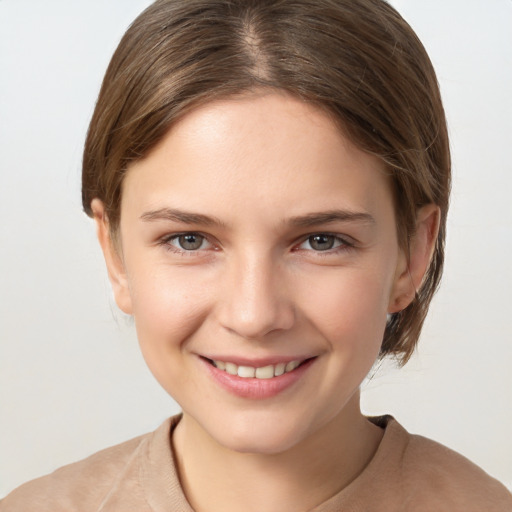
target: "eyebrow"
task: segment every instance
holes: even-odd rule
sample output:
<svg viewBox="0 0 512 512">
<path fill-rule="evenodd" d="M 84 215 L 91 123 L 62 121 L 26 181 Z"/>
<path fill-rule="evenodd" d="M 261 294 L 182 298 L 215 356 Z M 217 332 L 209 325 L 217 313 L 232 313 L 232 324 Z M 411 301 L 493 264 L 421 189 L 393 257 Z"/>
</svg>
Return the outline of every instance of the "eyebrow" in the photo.
<svg viewBox="0 0 512 512">
<path fill-rule="evenodd" d="M 178 222 L 186 224 L 191 224 L 207 226 L 211 226 L 215 225 L 224 226 L 225 224 L 219 218 L 196 213 L 183 211 L 178 209 L 168 208 L 160 208 L 160 209 L 149 211 L 144 213 L 139 217 L 144 221 L 157 221 L 161 220 Z"/>
<path fill-rule="evenodd" d="M 309 227 L 337 222 L 354 222 L 364 224 L 375 225 L 375 218 L 367 212 L 356 212 L 348 210 L 329 210 L 327 211 L 310 213 L 302 216 L 298 216 L 290 218 L 287 223 L 296 227 Z M 189 212 L 172 208 L 160 208 L 160 209 L 149 211 L 142 214 L 140 218 L 144 221 L 160 221 L 160 220 L 177 222 L 185 224 L 202 225 L 207 227 L 214 226 L 227 226 L 224 222 L 215 217 L 197 213 Z"/>
<path fill-rule="evenodd" d="M 366 212 L 356 212 L 348 210 L 330 210 L 323 212 L 315 212 L 302 216 L 293 217 L 289 221 L 290 224 L 297 227 L 307 227 L 338 222 L 354 222 L 364 224 L 374 225 L 376 222 L 373 216 Z"/>
</svg>

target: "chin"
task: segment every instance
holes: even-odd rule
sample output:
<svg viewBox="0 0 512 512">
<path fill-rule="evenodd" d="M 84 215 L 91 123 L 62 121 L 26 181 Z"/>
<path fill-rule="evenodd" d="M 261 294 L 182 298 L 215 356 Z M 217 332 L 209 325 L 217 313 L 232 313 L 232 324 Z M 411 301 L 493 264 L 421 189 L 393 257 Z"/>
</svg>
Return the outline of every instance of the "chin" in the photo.
<svg viewBox="0 0 512 512">
<path fill-rule="evenodd" d="M 282 431 L 280 428 L 270 433 L 266 429 L 260 432 L 251 431 L 235 432 L 231 431 L 229 436 L 224 439 L 218 439 L 217 441 L 229 450 L 241 453 L 246 453 L 268 455 L 274 455 L 282 453 L 289 450 L 299 443 L 302 437 L 295 432 Z"/>
<path fill-rule="evenodd" d="M 213 425 L 203 424 L 203 427 L 216 442 L 225 448 L 236 452 L 271 455 L 282 453 L 291 449 L 305 439 L 308 433 L 305 427 L 305 421 L 298 418 L 284 419 L 282 413 L 277 415 L 261 414 L 246 411 L 238 414 L 236 418 L 231 418 L 228 423 L 222 421 Z"/>
</svg>

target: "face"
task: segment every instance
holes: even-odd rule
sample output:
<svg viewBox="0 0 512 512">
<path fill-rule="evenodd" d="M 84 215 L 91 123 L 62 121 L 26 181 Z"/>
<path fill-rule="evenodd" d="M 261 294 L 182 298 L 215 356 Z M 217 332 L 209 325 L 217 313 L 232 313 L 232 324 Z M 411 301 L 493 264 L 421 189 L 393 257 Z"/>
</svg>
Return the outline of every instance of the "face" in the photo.
<svg viewBox="0 0 512 512">
<path fill-rule="evenodd" d="M 407 265 L 398 245 L 390 181 L 378 159 L 355 148 L 324 113 L 288 95 L 274 93 L 220 101 L 201 106 L 178 122 L 149 156 L 131 166 L 124 183 L 120 227 L 121 255 L 109 268 L 119 306 L 134 317 L 143 355 L 156 378 L 181 406 L 185 415 L 220 445 L 239 451 L 273 453 L 288 449 L 353 409 L 348 405 L 356 399 L 358 388 L 378 355 L 388 313 L 393 308 Z"/>
</svg>

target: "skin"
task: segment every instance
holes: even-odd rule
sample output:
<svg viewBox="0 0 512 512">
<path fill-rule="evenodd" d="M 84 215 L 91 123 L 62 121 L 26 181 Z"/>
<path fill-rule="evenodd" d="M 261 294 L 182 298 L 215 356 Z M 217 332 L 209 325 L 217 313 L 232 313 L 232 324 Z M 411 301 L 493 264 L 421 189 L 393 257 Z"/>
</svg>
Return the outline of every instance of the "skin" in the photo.
<svg viewBox="0 0 512 512">
<path fill-rule="evenodd" d="M 362 415 L 359 405 L 359 387 L 378 355 L 388 313 L 402 310 L 411 301 L 427 267 L 436 237 L 439 213 L 434 205 L 421 208 L 408 259 L 398 244 L 390 181 L 380 160 L 354 147 L 324 113 L 293 97 L 278 93 L 257 93 L 200 106 L 177 123 L 151 153 L 131 166 L 124 183 L 118 246 L 112 242 L 102 203 L 96 199 L 92 205 L 118 307 L 134 317 L 143 356 L 155 377 L 183 408 L 183 417 L 174 434 L 173 441 L 181 483 L 195 511 L 306 511 L 333 496 L 361 473 L 373 456 L 384 433 Z M 257 359 L 277 356 L 316 358 L 299 380 L 278 395 L 263 399 L 242 398 L 227 391 L 210 378 L 201 355 Z M 187 251 L 180 247 L 179 234 L 195 233 L 201 247 Z M 329 234 L 333 249 L 319 250 L 310 237 L 316 234 Z M 346 218 L 311 218 L 313 214 L 342 211 Z M 195 217 L 176 219 L 175 210 L 210 217 L 210 221 Z"/>
</svg>

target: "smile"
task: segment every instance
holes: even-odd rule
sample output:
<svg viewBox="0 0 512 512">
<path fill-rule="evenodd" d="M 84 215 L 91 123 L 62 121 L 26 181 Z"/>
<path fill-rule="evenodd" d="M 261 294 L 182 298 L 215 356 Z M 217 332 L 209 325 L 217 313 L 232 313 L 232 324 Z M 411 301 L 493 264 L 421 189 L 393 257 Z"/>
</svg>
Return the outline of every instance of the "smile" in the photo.
<svg viewBox="0 0 512 512">
<path fill-rule="evenodd" d="M 256 367 L 237 365 L 234 363 L 215 360 L 210 362 L 217 368 L 231 375 L 245 378 L 270 379 L 291 372 L 300 366 L 305 361 L 297 360 L 291 361 L 287 363 L 281 363 L 274 365 L 268 365 L 261 367 Z"/>
<path fill-rule="evenodd" d="M 280 361 L 270 365 L 268 360 L 255 363 L 251 366 L 250 361 L 238 360 L 238 364 L 220 359 L 201 356 L 199 359 L 203 364 L 207 372 L 214 381 L 228 392 L 242 398 L 255 399 L 267 399 L 278 395 L 304 379 L 305 375 L 317 359 L 317 357 L 302 358 L 289 361 Z"/>
</svg>

